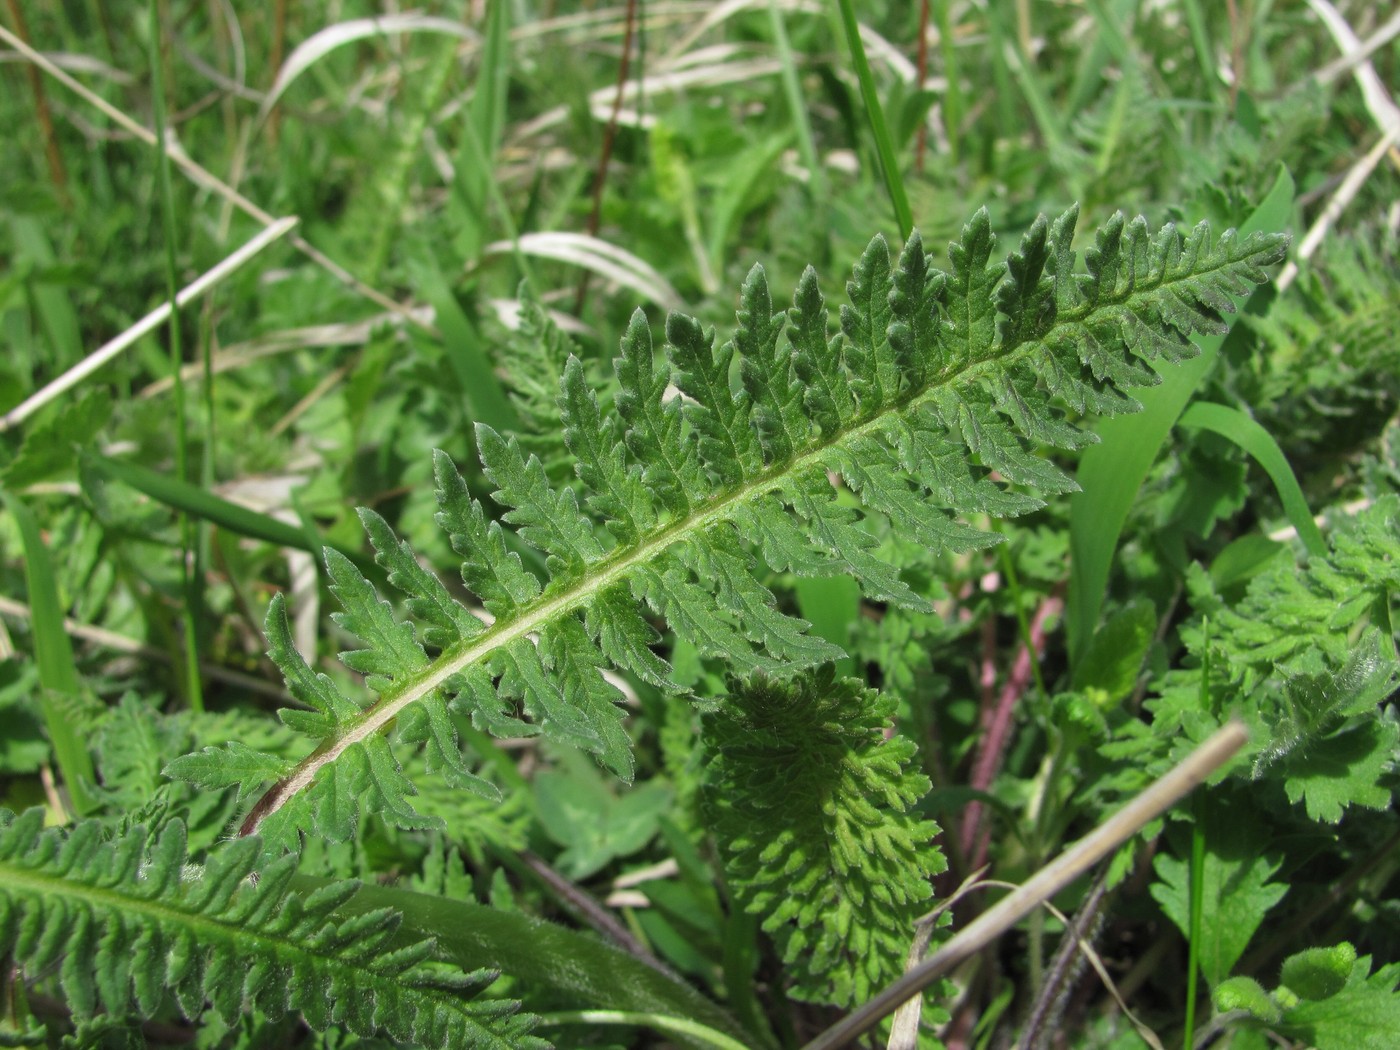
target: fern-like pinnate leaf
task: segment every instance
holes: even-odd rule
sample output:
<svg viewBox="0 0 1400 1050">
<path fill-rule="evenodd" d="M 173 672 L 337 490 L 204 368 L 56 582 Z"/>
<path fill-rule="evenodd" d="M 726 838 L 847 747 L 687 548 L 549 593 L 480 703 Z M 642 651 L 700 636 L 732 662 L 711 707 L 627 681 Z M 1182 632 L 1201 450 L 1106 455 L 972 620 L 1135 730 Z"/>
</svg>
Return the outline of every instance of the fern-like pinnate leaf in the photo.
<svg viewBox="0 0 1400 1050">
<path fill-rule="evenodd" d="M 1035 223 L 1009 262 L 993 262 L 994 236 L 985 210 L 968 222 L 944 272 L 914 236 L 895 260 L 878 236 L 857 262 L 835 334 L 814 273 L 804 273 L 789 311 L 774 310 L 765 274 L 756 266 L 743 285 L 735 334 L 723 343 L 688 317 L 670 317 L 662 356 L 640 311 L 622 338 L 612 411 L 604 415 L 577 359 L 564 363 L 559 418 L 578 482 L 559 488 L 514 439 L 480 428 L 481 459 L 504 515 L 492 521 L 445 455 L 437 463 L 439 519 L 461 557 L 461 578 L 495 620 L 488 627 L 449 610 L 440 582 L 410 564 L 405 549 L 376 519 L 367 519 L 379 559 L 421 623 L 416 640 L 340 559 L 330 567 L 347 626 L 367 643 L 346 660 L 368 676 L 373 702 L 353 703 L 311 672 L 291 648 L 274 608 L 273 654 L 313 712 L 289 712 L 288 721 L 316 737 L 314 750 L 254 805 L 243 826 L 285 843 L 296 828 L 344 835 L 357 800 L 401 823 L 415 819 L 383 736 L 391 729 L 404 741 L 451 752 L 451 712 L 496 735 L 538 732 L 590 750 L 625 777 L 630 769 L 615 707 L 619 694 L 597 672 L 610 667 L 678 693 L 654 644 L 656 622 L 737 671 L 789 676 L 837 654 L 781 608 L 765 582 L 766 570 L 855 578 L 870 599 L 922 610 L 929 603 L 874 554 L 880 518 L 938 550 L 969 550 L 997 540 L 964 521 L 969 514 L 1020 514 L 1073 487 L 1071 479 L 1039 453 L 1046 447 L 1072 448 L 1093 439 L 1076 425 L 1081 412 L 1135 409 L 1121 386 L 1154 379 L 1148 361 L 1189 355 L 1192 333 L 1223 331 L 1222 313 L 1284 253 L 1280 237 L 1149 230 L 1144 221 L 1111 220 L 1087 255 L 1088 274 L 1074 273 L 1074 214 Z M 548 562 L 544 581 L 525 568 L 504 529 Z M 740 388 L 729 385 L 736 360 Z"/>
<path fill-rule="evenodd" d="M 228 1024 L 249 1008 L 277 1017 L 294 1010 L 316 1031 L 338 1026 L 364 1036 L 384 1035 L 401 1042 L 431 1047 L 542 1050 L 549 1044 L 529 1034 L 535 1020 L 507 1000 L 473 999 L 470 992 L 495 978 L 489 971 L 467 973 L 435 960 L 432 941 L 402 941 L 398 914 L 383 909 L 342 917 L 336 910 L 356 892 L 357 883 L 336 883 L 306 894 L 289 889 L 298 858 L 291 854 L 259 867 L 262 845 L 253 837 L 218 846 L 196 867 L 187 854 L 184 824 L 173 820 L 154 832 L 140 825 L 110 838 L 98 821 L 84 821 L 67 830 L 43 828 L 43 810 L 33 808 L 17 818 L 0 810 L 0 953 L 32 981 L 55 975 L 76 1020 L 82 1021 L 100 1012 L 116 1017 L 151 1018 L 163 1007 L 168 993 L 191 1020 L 210 1007 Z"/>
<path fill-rule="evenodd" d="M 1400 726 L 1385 708 L 1400 683 L 1400 637 L 1390 608 L 1400 587 L 1400 496 L 1386 495 L 1351 518 L 1336 519 L 1325 556 L 1312 556 L 1303 567 L 1281 554 L 1251 580 L 1244 596 L 1233 607 L 1225 602 L 1204 572 L 1194 568 L 1187 578 L 1198 619 L 1182 627 L 1181 637 L 1198 666 L 1167 670 L 1159 685 L 1160 695 L 1146 701 L 1154 722 L 1127 719 L 1101 751 L 1124 765 L 1118 784 L 1127 791 L 1168 766 L 1230 716 L 1241 717 L 1255 728 L 1256 755 L 1250 775 L 1280 781 L 1290 803 L 1302 803 L 1311 819 L 1337 824 L 1351 806 L 1382 809 L 1392 805 L 1391 775 L 1400 741 Z M 1202 689 L 1202 664 L 1211 668 L 1207 688 Z"/>
<path fill-rule="evenodd" d="M 896 703 L 850 679 L 837 680 L 829 667 L 786 681 L 758 678 L 736 684 L 722 705 L 706 719 L 704 733 L 707 775 L 706 804 L 736 898 L 773 937 L 794 983 L 790 993 L 803 1000 L 846 1005 L 863 1000 L 902 972 L 918 918 L 929 910 L 930 878 L 947 866 L 932 840 L 939 828 L 913 809 L 928 789 L 928 779 L 909 767 L 915 748 L 905 737 L 884 738 Z"/>
</svg>

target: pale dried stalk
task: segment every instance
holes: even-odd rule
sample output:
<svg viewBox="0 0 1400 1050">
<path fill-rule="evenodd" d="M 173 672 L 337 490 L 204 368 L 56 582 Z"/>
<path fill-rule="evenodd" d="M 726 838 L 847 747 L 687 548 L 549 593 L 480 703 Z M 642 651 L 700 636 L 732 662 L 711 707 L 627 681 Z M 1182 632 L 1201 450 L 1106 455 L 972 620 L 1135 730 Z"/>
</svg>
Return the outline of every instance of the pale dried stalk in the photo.
<svg viewBox="0 0 1400 1050">
<path fill-rule="evenodd" d="M 1320 246 L 1333 223 L 1356 195 L 1379 162 L 1400 138 L 1400 122 L 1386 130 L 1372 149 L 1351 167 L 1299 245 L 1296 258 L 1288 262 L 1275 281 L 1278 294 L 1282 294 L 1298 276 L 1300 263 L 1308 261 Z"/>
</svg>

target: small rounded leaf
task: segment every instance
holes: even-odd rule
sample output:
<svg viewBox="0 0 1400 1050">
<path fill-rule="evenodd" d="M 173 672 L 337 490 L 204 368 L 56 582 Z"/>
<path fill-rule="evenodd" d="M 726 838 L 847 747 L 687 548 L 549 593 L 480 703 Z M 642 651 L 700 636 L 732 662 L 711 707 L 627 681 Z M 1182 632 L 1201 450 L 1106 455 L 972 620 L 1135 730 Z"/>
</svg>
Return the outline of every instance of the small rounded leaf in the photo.
<svg viewBox="0 0 1400 1050">
<path fill-rule="evenodd" d="M 1344 987 L 1356 961 L 1356 949 L 1349 943 L 1343 942 L 1335 946 L 1311 948 L 1290 956 L 1283 964 L 1280 983 L 1303 1000 L 1324 1000 L 1336 994 Z"/>
<path fill-rule="evenodd" d="M 1244 1010 L 1254 1017 L 1267 1023 L 1277 1023 L 1283 1016 L 1279 1007 L 1259 983 L 1250 978 L 1237 976 L 1225 980 L 1214 989 L 1213 998 L 1217 1010 L 1222 1013 L 1237 1010 Z"/>
</svg>

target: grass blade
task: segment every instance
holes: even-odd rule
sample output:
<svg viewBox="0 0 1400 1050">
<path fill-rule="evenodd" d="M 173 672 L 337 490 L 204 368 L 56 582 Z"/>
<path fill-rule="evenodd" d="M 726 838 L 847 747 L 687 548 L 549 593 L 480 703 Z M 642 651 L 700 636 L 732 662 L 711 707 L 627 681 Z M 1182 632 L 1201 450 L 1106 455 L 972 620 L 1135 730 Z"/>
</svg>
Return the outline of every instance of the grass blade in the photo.
<svg viewBox="0 0 1400 1050">
<path fill-rule="evenodd" d="M 92 812 L 97 806 L 90 789 L 97 782 L 90 754 L 69 718 L 63 702 L 64 697 L 76 698 L 82 693 L 82 686 L 70 641 L 64 629 L 64 619 L 53 564 L 33 512 L 17 497 L 5 492 L 4 499 L 16 523 L 24 549 L 26 578 L 34 633 L 35 655 L 43 691 L 40 703 L 42 717 L 54 751 L 55 760 L 74 807 L 79 814 Z"/>
<path fill-rule="evenodd" d="M 809 173 L 810 198 L 816 203 L 823 204 L 827 198 L 825 173 L 817 153 L 811 124 L 803 96 L 797 65 L 797 58 L 792 48 L 786 31 L 785 20 L 776 0 L 769 0 L 768 9 L 776 49 L 782 63 L 781 81 L 785 99 L 796 135 L 799 154 Z"/>
<path fill-rule="evenodd" d="M 333 547 L 352 561 L 371 579 L 381 578 L 383 573 L 368 557 L 356 550 L 329 543 L 309 528 L 301 528 L 219 497 L 199 487 L 130 462 L 113 459 L 89 452 L 83 458 L 83 465 L 106 479 L 126 484 L 174 510 L 213 524 L 235 534 L 281 546 L 317 554 L 327 547 Z"/>
<path fill-rule="evenodd" d="M 513 912 L 385 887 L 364 886 L 346 907 L 351 912 L 389 906 L 403 915 L 409 938 L 430 933 L 448 955 L 469 971 L 482 967 L 503 971 L 533 988 L 550 990 L 562 1005 L 658 1014 L 686 1019 L 722 1033 L 746 1046 L 768 1046 L 767 1040 L 758 1040 L 718 1006 L 686 984 L 655 969 L 635 957 L 601 941 L 546 921 Z"/>
<path fill-rule="evenodd" d="M 852 0 L 838 0 L 843 27 L 851 53 L 877 152 L 883 176 L 902 238 L 907 238 L 913 228 L 912 213 L 896 159 L 893 144 L 861 38 Z"/>
<path fill-rule="evenodd" d="M 174 305 L 167 317 L 170 365 L 174 388 L 176 475 L 182 482 L 189 479 L 189 439 L 184 386 L 181 377 L 183 353 L 175 242 L 177 234 L 175 207 L 171 185 L 169 157 L 166 146 L 166 105 L 162 48 L 163 36 L 157 0 L 149 0 L 149 53 L 152 81 L 152 106 L 156 137 L 157 195 L 160 207 L 167 300 Z M 204 621 L 202 587 L 205 540 L 194 521 L 182 513 L 179 519 L 182 549 L 179 562 L 181 586 L 184 597 L 183 624 L 183 683 L 189 706 L 197 712 L 203 710 L 202 688 L 198 667 L 198 653 L 202 647 L 200 635 Z"/>
<path fill-rule="evenodd" d="M 1251 456 L 1266 471 L 1274 485 L 1287 516 L 1310 555 L 1323 558 L 1328 551 L 1320 530 L 1316 524 L 1292 469 L 1274 437 L 1257 422 L 1238 409 L 1210 402 L 1196 402 L 1190 406 L 1180 419 L 1178 426 L 1210 430 L 1231 441 Z"/>
<path fill-rule="evenodd" d="M 1161 385 L 1129 391 L 1144 407 L 1140 413 L 1100 421 L 1094 428 L 1102 441 L 1084 450 L 1076 478 L 1082 490 L 1070 499 L 1070 533 L 1071 567 L 1065 622 L 1072 663 L 1081 659 L 1097 624 L 1119 539 L 1131 505 L 1165 440 L 1198 387 L 1211 370 L 1225 335 L 1196 339 L 1200 355 L 1163 372 Z M 1282 231 L 1288 226 L 1292 211 L 1293 181 L 1287 170 L 1281 170 L 1270 192 L 1240 229 L 1240 236 L 1256 231 Z"/>
<path fill-rule="evenodd" d="M 421 297 L 433 307 L 437 326 L 441 331 L 445 356 L 457 379 L 467 406 L 469 421 L 486 423 L 502 434 L 519 428 L 519 419 L 501 384 L 483 347 L 484 341 L 476 327 L 458 302 L 441 270 L 432 261 L 414 268 L 414 277 Z"/>
<path fill-rule="evenodd" d="M 67 362 L 80 358 L 82 344 L 77 316 L 67 291 L 61 286 L 47 282 L 42 272 L 57 265 L 57 260 L 49 239 L 40 220 L 34 216 L 14 215 L 9 222 L 17 262 L 22 273 L 29 266 L 40 272 L 26 281 L 42 330 L 49 341 L 54 362 Z"/>
</svg>

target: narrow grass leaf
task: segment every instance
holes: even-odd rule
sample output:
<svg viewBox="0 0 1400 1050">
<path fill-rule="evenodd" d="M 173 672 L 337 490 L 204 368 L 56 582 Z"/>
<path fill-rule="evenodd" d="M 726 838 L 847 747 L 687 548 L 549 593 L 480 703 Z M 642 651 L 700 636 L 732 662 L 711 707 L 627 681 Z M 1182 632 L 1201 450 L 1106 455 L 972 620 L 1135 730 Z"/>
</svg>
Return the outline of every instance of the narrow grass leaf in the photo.
<svg viewBox="0 0 1400 1050">
<path fill-rule="evenodd" d="M 91 757 L 65 709 L 63 697 L 77 698 L 82 688 L 71 644 L 64 628 L 63 615 L 53 563 L 34 516 L 26 504 L 11 494 L 3 493 L 4 500 L 19 530 L 24 552 L 24 565 L 34 632 L 35 654 L 42 686 L 41 711 L 59 770 L 78 813 L 90 812 L 96 805 L 90 789 L 96 780 Z"/>
<path fill-rule="evenodd" d="M 89 451 L 82 456 L 83 467 L 107 480 L 116 481 L 134 488 L 160 503 L 241 536 L 315 554 L 330 546 L 346 556 L 373 580 L 383 578 L 383 571 L 360 551 L 328 543 L 312 530 L 299 527 L 224 499 L 199 487 L 131 462 L 109 458 Z"/>
<path fill-rule="evenodd" d="M 1238 409 L 1210 402 L 1196 402 L 1188 408 L 1179 421 L 1179 426 L 1209 430 L 1231 441 L 1251 456 L 1266 471 L 1274 485 L 1286 515 L 1310 555 L 1324 558 L 1327 553 L 1326 543 L 1309 509 L 1298 482 L 1282 450 L 1273 436 L 1256 421 Z"/>
<path fill-rule="evenodd" d="M 682 981 L 657 970 L 633 956 L 592 937 L 523 914 L 385 887 L 365 886 L 345 908 L 350 913 L 388 906 L 403 916 L 405 929 L 401 935 L 407 942 L 427 934 L 435 937 L 440 947 L 465 970 L 484 968 L 506 972 L 529 987 L 554 993 L 562 1005 L 646 1012 L 691 1019 L 749 1046 L 771 1048 L 771 1036 L 746 1030 L 730 1015 Z M 311 886 L 322 881 L 297 878 L 293 884 Z"/>
<path fill-rule="evenodd" d="M 484 349 L 484 340 L 455 297 L 444 274 L 433 265 L 415 269 L 414 277 L 420 296 L 434 308 L 436 323 L 442 334 L 445 355 L 459 383 L 472 422 L 485 423 L 500 432 L 513 432 L 519 429 L 519 417 L 508 399 Z"/>
<path fill-rule="evenodd" d="M 837 0 L 842 24 L 850 50 L 886 187 L 902 238 L 907 238 L 913 228 L 913 218 L 891 137 L 861 38 L 852 0 Z"/>
<path fill-rule="evenodd" d="M 1196 336 L 1200 356 L 1161 371 L 1162 382 L 1158 386 L 1133 388 L 1127 391 L 1144 406 L 1138 414 L 1100 420 L 1094 427 L 1102 442 L 1083 451 L 1076 479 L 1081 490 L 1070 499 L 1071 570 L 1065 622 L 1072 662 L 1080 660 L 1097 624 L 1113 560 L 1128 511 L 1172 427 L 1214 363 L 1225 336 Z M 1284 168 L 1267 195 L 1240 229 L 1241 236 L 1258 231 L 1279 232 L 1287 228 L 1292 213 L 1293 179 Z"/>
</svg>

